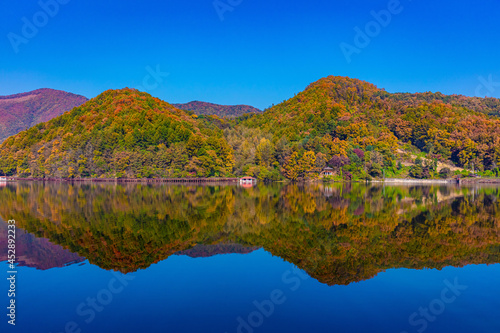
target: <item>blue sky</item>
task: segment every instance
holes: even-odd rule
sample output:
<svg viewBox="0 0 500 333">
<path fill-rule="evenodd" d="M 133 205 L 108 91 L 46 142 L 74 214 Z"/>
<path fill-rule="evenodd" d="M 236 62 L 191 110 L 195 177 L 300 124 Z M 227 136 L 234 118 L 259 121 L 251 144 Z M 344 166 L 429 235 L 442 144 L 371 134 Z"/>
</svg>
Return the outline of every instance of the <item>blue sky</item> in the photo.
<svg viewBox="0 0 500 333">
<path fill-rule="evenodd" d="M 395 0 L 348 1 L 320 0 L 297 1 L 270 0 L 217 0 L 218 12 L 212 0 L 155 0 L 129 1 L 59 0 L 57 9 L 53 6 L 54 0 L 16 2 L 0 0 L 3 6 L 0 20 L 0 96 L 45 87 L 64 90 L 93 98 L 104 90 L 127 87 L 147 87 L 148 92 L 169 102 L 184 102 L 199 100 L 223 104 L 248 104 L 263 108 L 280 102 L 303 90 L 308 84 L 328 75 L 339 75 L 363 79 L 391 92 L 439 91 L 446 93 L 500 97 L 500 26 L 498 22 L 500 4 L 497 0 L 465 1 Z M 357 50 L 346 58 L 340 45 L 348 46 Z M 378 23 L 371 12 L 388 14 L 379 18 L 383 24 Z M 150 72 L 157 69 L 162 73 L 156 81 Z M 357 26 L 364 36 L 355 41 Z M 45 12 L 41 3 L 53 4 Z"/>
</svg>

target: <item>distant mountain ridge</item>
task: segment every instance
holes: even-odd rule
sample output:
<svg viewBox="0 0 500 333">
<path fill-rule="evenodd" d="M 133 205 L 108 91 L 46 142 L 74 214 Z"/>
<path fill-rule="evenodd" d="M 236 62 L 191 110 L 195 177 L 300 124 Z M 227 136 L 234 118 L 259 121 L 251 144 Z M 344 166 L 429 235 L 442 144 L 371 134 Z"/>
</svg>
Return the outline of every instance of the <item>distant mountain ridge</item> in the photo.
<svg viewBox="0 0 500 333">
<path fill-rule="evenodd" d="M 216 115 L 220 117 L 237 117 L 249 113 L 261 113 L 262 111 L 254 107 L 246 105 L 222 105 L 205 102 L 197 101 L 192 101 L 192 102 L 181 104 L 171 104 L 180 109 L 184 110 L 191 111 L 198 115 Z"/>
<path fill-rule="evenodd" d="M 5 96 L 0 96 L 0 143 L 10 136 L 40 123 L 48 121 L 88 101 L 86 97 L 58 90 L 44 88 L 29 92 Z"/>
</svg>

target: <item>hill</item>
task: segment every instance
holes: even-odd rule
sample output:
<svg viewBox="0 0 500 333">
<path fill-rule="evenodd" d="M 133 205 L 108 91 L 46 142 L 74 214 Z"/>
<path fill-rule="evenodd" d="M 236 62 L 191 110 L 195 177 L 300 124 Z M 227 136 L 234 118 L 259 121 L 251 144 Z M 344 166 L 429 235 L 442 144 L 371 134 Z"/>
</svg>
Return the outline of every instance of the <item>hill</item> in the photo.
<svg viewBox="0 0 500 333">
<path fill-rule="evenodd" d="M 198 115 L 216 115 L 220 117 L 238 117 L 248 113 L 260 113 L 260 110 L 251 106 L 245 105 L 236 105 L 232 106 L 226 105 L 221 105 L 210 103 L 197 101 L 193 101 L 188 103 L 182 104 L 172 104 L 177 108 L 193 112 Z"/>
<path fill-rule="evenodd" d="M 445 96 L 441 94 L 391 94 L 369 83 L 354 79 L 330 76 L 319 80 L 294 97 L 259 114 L 246 117 L 240 123 L 238 128 L 228 135 L 230 144 L 234 147 L 239 147 L 247 132 L 253 132 L 253 143 L 250 147 L 256 151 L 259 145 L 266 152 L 264 160 L 255 154 L 256 167 L 248 170 L 254 173 L 265 172 L 266 176 L 274 169 L 279 169 L 289 179 L 307 178 L 318 174 L 325 165 L 331 166 L 339 177 L 361 179 L 369 177 L 393 176 L 421 178 L 435 178 L 440 176 L 436 166 L 439 161 L 483 172 L 497 173 L 500 162 L 500 119 L 490 115 L 497 113 L 500 101 L 496 99 L 469 98 L 462 96 Z M 412 153 L 433 162 L 428 164 L 419 159 L 411 160 Z M 240 165 L 239 156 L 244 155 L 236 153 L 236 166 Z M 411 166 L 405 166 L 404 162 L 411 162 Z M 445 170 L 443 176 L 449 176 Z"/>
<path fill-rule="evenodd" d="M 85 104 L 47 122 L 40 124 L 7 139 L 0 147 L 0 169 L 5 174 L 15 174 L 26 177 L 184 177 L 218 176 L 230 173 L 232 168 L 232 153 L 223 136 L 222 131 L 207 120 L 201 119 L 147 94 L 126 88 L 119 90 L 108 90 Z"/>
<path fill-rule="evenodd" d="M 53 118 L 58 116 L 71 109 L 84 103 L 88 100 L 86 97 L 62 91 L 50 89 L 40 89 L 30 92 L 6 96 L 0 96 L 0 144 L 8 137 L 33 126 L 39 123 L 48 121 Z"/>
</svg>

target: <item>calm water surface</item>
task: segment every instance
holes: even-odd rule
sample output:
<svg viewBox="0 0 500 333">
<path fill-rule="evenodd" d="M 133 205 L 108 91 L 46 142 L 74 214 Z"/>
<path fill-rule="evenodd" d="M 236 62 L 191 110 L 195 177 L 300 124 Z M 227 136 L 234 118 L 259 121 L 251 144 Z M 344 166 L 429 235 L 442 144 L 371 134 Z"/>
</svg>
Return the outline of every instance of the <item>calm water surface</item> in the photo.
<svg viewBox="0 0 500 333">
<path fill-rule="evenodd" d="M 235 186 L 163 186 L 98 184 L 10 183 L 0 185 L 0 238 L 2 276 L 7 276 L 7 220 L 15 219 L 17 224 L 16 254 L 18 258 L 16 296 L 17 308 L 16 327 L 7 324 L 8 284 L 4 277 L 0 282 L 2 332 L 237 332 L 244 333 L 277 332 L 500 332 L 500 188 L 494 187 L 322 185 L 260 185 L 250 188 Z"/>
</svg>

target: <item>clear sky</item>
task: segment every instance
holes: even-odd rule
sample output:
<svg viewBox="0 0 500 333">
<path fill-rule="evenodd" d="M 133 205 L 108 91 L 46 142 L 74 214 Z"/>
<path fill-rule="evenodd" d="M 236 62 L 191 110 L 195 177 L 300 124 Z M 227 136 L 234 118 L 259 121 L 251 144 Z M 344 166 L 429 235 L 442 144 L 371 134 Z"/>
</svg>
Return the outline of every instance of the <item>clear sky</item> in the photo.
<svg viewBox="0 0 500 333">
<path fill-rule="evenodd" d="M 469 1 L 401 0 L 353 0 L 346 1 L 328 0 L 287 1 L 281 0 L 119 0 L 59 0 L 57 9 L 53 0 L 29 1 L 0 1 L 2 8 L 0 20 L 0 96 L 44 87 L 65 90 L 92 98 L 107 89 L 129 87 L 140 88 L 168 102 L 184 102 L 199 100 L 223 104 L 248 104 L 261 108 L 276 104 L 303 90 L 308 84 L 328 75 L 348 76 L 369 81 L 390 92 L 440 91 L 446 93 L 500 97 L 500 2 L 496 0 Z M 161 73 L 155 78 L 150 73 L 158 69 Z"/>
</svg>

